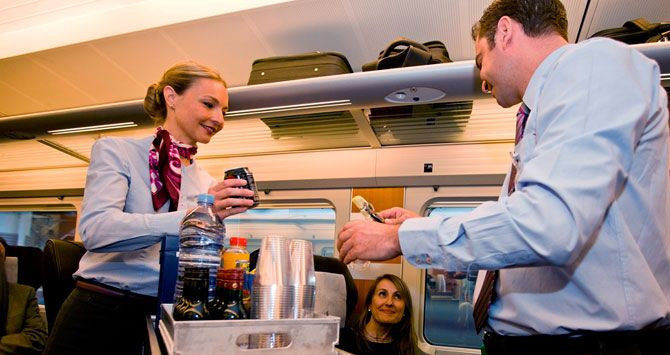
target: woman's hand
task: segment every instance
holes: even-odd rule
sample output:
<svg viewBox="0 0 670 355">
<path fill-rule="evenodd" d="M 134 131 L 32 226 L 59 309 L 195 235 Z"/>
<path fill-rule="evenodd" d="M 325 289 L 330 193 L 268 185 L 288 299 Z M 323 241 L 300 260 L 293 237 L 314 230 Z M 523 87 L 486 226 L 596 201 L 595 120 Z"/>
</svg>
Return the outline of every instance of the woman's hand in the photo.
<svg viewBox="0 0 670 355">
<path fill-rule="evenodd" d="M 226 179 L 209 188 L 208 193 L 214 196 L 214 204 L 213 208 L 216 214 L 222 219 L 224 219 L 230 216 L 247 211 L 253 204 L 253 191 L 243 187 L 247 184 L 246 180 L 240 179 Z"/>
</svg>

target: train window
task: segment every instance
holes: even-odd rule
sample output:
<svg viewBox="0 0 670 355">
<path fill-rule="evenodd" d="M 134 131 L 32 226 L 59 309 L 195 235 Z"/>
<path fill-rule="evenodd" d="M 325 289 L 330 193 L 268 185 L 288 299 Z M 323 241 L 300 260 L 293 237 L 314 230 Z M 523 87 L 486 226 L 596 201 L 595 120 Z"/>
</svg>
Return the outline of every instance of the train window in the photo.
<svg viewBox="0 0 670 355">
<path fill-rule="evenodd" d="M 438 269 L 428 269 L 425 274 L 424 322 L 423 326 L 425 339 L 428 343 L 439 346 L 461 347 L 468 348 L 480 348 L 482 341 L 481 336 L 476 333 L 472 316 L 473 303 L 472 302 L 477 272 L 449 272 Z M 449 217 L 469 212 L 475 208 L 478 203 L 452 203 L 441 205 L 433 205 L 425 210 L 426 216 L 438 216 Z"/>
<path fill-rule="evenodd" d="M 225 221 L 227 237 L 242 236 L 247 238 L 247 249 L 251 252 L 259 248 L 262 237 L 270 235 L 277 235 L 291 238 L 308 240 L 312 242 L 313 254 L 332 257 L 334 253 L 335 222 L 336 216 L 334 207 L 321 206 L 285 207 L 280 205 L 269 208 L 263 208 L 263 204 L 258 208 L 250 210 L 242 214 L 227 218 Z"/>
<path fill-rule="evenodd" d="M 36 247 L 43 249 L 45 244 L 48 239 L 65 239 L 74 240 L 76 221 L 76 211 L 23 211 L 0 212 L 0 235 L 9 245 L 28 246 Z"/>
</svg>

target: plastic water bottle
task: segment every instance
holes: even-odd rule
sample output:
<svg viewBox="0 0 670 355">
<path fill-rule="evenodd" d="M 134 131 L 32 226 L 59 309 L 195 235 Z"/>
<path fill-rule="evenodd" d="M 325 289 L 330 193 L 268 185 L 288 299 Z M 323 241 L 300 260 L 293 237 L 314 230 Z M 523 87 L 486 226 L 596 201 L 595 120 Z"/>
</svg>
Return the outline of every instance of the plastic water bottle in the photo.
<svg viewBox="0 0 670 355">
<path fill-rule="evenodd" d="M 217 271 L 221 264 L 221 252 L 225 235 L 225 227 L 213 210 L 214 196 L 209 194 L 201 194 L 197 196 L 198 206 L 185 216 L 181 224 L 179 238 L 179 261 L 178 274 L 175 292 L 175 301 L 178 301 L 182 294 L 184 271 L 186 267 L 209 268 L 209 276 L 208 299 L 212 300 L 215 296 Z"/>
</svg>

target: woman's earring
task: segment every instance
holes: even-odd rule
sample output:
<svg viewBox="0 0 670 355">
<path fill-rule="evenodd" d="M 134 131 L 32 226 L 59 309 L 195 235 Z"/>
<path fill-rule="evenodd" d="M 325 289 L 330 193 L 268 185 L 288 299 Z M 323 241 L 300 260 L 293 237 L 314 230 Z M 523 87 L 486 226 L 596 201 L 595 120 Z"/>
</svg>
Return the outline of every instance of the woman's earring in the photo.
<svg viewBox="0 0 670 355">
<path fill-rule="evenodd" d="M 370 312 L 371 312 L 371 310 L 369 306 L 367 311 Z"/>
</svg>

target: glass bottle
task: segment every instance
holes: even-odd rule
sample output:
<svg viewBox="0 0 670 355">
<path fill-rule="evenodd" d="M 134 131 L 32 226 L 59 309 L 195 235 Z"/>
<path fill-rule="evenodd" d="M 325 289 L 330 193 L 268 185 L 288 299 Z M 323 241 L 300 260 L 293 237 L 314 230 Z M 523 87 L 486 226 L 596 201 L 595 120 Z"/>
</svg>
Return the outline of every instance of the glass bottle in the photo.
<svg viewBox="0 0 670 355">
<path fill-rule="evenodd" d="M 243 295 L 244 269 L 230 269 L 228 270 L 224 270 L 223 281 L 223 286 L 225 294 L 226 303 L 226 307 L 223 314 L 223 319 L 247 319 L 248 317 L 242 302 Z"/>
<path fill-rule="evenodd" d="M 215 298 L 208 303 L 208 310 L 210 314 L 210 319 L 215 320 L 219 320 L 223 319 L 224 312 L 226 307 L 226 292 L 224 288 L 224 279 L 223 281 L 224 273 L 224 269 L 220 268 L 217 272 L 217 286 Z"/>
<path fill-rule="evenodd" d="M 174 320 L 203 320 L 209 318 L 209 313 L 207 308 L 208 290 L 209 268 L 191 267 L 186 267 L 184 271 L 183 286 L 183 291 L 181 296 L 175 306 L 173 313 Z"/>
</svg>

